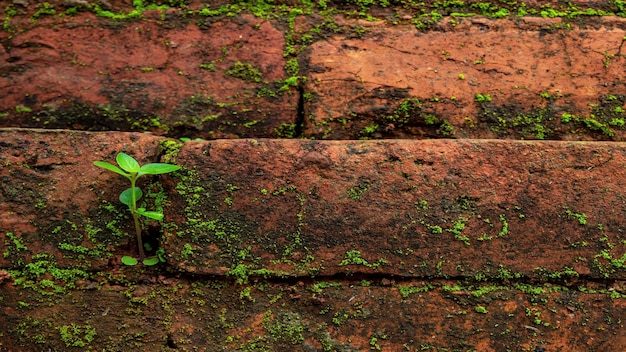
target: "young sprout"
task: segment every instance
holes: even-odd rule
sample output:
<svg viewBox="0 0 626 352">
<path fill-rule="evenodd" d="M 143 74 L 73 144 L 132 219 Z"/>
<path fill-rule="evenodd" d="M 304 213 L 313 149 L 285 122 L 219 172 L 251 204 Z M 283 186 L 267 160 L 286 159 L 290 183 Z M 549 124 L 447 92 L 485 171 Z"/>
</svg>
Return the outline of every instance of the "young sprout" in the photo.
<svg viewBox="0 0 626 352">
<path fill-rule="evenodd" d="M 117 163 L 119 167 L 107 162 L 99 161 L 95 161 L 94 165 L 116 173 L 125 177 L 130 181 L 130 187 L 122 192 L 119 196 L 120 203 L 127 205 L 133 217 L 134 222 L 139 253 L 139 259 L 143 261 L 145 265 L 153 265 L 158 263 L 160 258 L 145 258 L 144 250 L 139 219 L 139 215 L 159 221 L 163 219 L 163 213 L 156 211 L 148 211 L 144 208 L 137 208 L 137 201 L 141 198 L 143 194 L 140 188 L 135 185 L 138 178 L 144 175 L 155 175 L 168 173 L 179 170 L 180 166 L 171 164 L 159 163 L 146 164 L 142 166 L 132 157 L 124 153 L 120 152 L 116 158 Z M 137 264 L 137 259 L 125 255 L 122 259 L 123 264 L 132 265 Z"/>
</svg>

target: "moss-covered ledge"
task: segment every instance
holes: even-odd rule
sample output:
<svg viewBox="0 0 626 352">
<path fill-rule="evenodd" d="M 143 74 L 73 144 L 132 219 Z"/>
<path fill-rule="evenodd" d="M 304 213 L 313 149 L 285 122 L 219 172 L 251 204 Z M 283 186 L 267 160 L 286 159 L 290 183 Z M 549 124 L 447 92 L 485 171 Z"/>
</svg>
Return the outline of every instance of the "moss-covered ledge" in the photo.
<svg viewBox="0 0 626 352">
<path fill-rule="evenodd" d="M 366 141 L 324 142 L 304 140 L 226 140 L 186 142 L 135 133 L 96 133 L 56 130 L 4 129 L 0 131 L 1 193 L 0 256 L 0 310 L 5 317 L 0 350 L 99 350 L 201 350 L 208 345 L 240 350 L 394 350 L 419 348 L 493 350 L 512 348 L 591 346 L 609 350 L 623 350 L 624 280 L 623 200 L 624 150 L 623 143 L 531 142 L 486 140 Z M 167 262 L 153 267 L 121 265 L 120 256 L 135 253 L 131 219 L 116 197 L 126 185 L 122 178 L 94 167 L 93 160 L 112 160 L 122 150 L 141 162 L 176 162 L 183 170 L 148 180 L 141 185 L 148 207 L 164 207 L 165 221 L 144 224 L 146 242 L 165 251 Z"/>
<path fill-rule="evenodd" d="M 144 236 L 154 249 L 165 249 L 166 267 L 183 272 L 230 276 L 244 281 L 250 276 L 277 277 L 309 277 L 364 273 L 408 277 L 454 277 L 549 280 L 567 282 L 579 278 L 604 280 L 626 278 L 622 216 L 624 160 L 622 143 L 536 142 L 484 140 L 366 141 L 326 142 L 299 140 L 227 140 L 182 142 L 136 133 L 99 133 L 2 129 L 2 143 L 2 227 L 4 250 L 0 265 L 5 268 L 26 264 L 40 253 L 55 257 L 54 264 L 67 269 L 78 265 L 87 270 L 101 270 L 116 264 L 122 254 L 134 254 L 131 220 L 116 196 L 127 186 L 119 175 L 105 173 L 91 164 L 95 160 L 112 160 L 120 150 L 136 157 L 141 163 L 163 161 L 182 165 L 181 171 L 147 180 L 142 186 L 148 208 L 164 208 L 165 221 L 144 223 Z"/>
</svg>

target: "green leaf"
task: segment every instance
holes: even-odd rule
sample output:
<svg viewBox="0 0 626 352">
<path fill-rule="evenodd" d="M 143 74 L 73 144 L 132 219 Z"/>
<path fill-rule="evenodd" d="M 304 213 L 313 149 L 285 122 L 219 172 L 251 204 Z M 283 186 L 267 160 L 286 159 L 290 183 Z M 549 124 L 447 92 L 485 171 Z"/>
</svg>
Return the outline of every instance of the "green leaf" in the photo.
<svg viewBox="0 0 626 352">
<path fill-rule="evenodd" d="M 116 158 L 116 160 L 119 166 L 124 170 L 129 173 L 135 173 L 139 172 L 140 168 L 140 166 L 138 162 L 132 157 L 124 153 L 119 153 Z"/>
<path fill-rule="evenodd" d="M 146 258 L 143 260 L 143 264 L 147 266 L 152 266 L 157 264 L 160 262 L 159 258 L 155 256 L 156 257 L 150 257 Z"/>
<path fill-rule="evenodd" d="M 118 167 L 107 162 L 99 161 L 94 161 L 93 164 L 98 167 L 100 167 L 119 174 L 126 177 L 130 177 L 130 175 L 119 168 Z"/>
<path fill-rule="evenodd" d="M 119 196 L 119 198 L 120 202 L 130 207 L 131 207 L 132 201 L 132 197 L 131 188 L 129 188 L 122 192 Z M 135 188 L 135 201 L 139 200 L 142 196 L 142 192 L 140 188 L 136 187 Z"/>
<path fill-rule="evenodd" d="M 151 211 L 146 211 L 145 208 L 138 208 L 137 211 L 137 213 L 149 218 L 160 221 L 162 220 L 164 216 L 161 212 Z"/>
<path fill-rule="evenodd" d="M 123 256 L 121 259 L 122 263 L 129 266 L 133 266 L 137 264 L 138 262 L 138 260 L 132 257 L 128 256 Z"/>
<path fill-rule="evenodd" d="M 181 167 L 177 165 L 161 163 L 152 163 L 141 166 L 138 175 L 140 176 L 146 174 L 154 175 L 167 173 L 179 170 Z"/>
<path fill-rule="evenodd" d="M 164 263 L 166 262 L 166 260 L 164 256 L 165 254 L 165 250 L 163 248 L 159 248 L 158 250 L 157 248 L 156 254 L 160 261 Z"/>
</svg>

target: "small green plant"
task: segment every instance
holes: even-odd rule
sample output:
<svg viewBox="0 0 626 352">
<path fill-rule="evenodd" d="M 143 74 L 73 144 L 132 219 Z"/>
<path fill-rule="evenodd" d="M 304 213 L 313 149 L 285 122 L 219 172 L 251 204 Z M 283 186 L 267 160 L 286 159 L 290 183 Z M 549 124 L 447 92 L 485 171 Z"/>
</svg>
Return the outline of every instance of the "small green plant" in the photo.
<svg viewBox="0 0 626 352">
<path fill-rule="evenodd" d="M 158 211 L 148 211 L 144 208 L 137 208 L 137 201 L 141 198 L 143 194 L 140 188 L 135 185 L 138 178 L 144 175 L 155 175 L 169 173 L 179 170 L 180 166 L 171 164 L 159 163 L 146 164 L 142 166 L 132 157 L 124 153 L 119 153 L 116 158 L 117 163 L 119 167 L 107 162 L 99 161 L 95 161 L 94 165 L 116 173 L 125 177 L 130 181 L 131 187 L 123 191 L 119 196 L 120 202 L 128 206 L 133 217 L 135 228 L 139 254 L 139 260 L 142 260 L 145 265 L 154 265 L 162 261 L 162 254 L 155 257 L 145 258 L 144 248 L 143 244 L 139 219 L 139 215 L 159 221 L 163 219 L 163 213 Z M 127 265 L 133 265 L 137 264 L 138 260 L 129 256 L 124 256 L 121 261 Z"/>
</svg>

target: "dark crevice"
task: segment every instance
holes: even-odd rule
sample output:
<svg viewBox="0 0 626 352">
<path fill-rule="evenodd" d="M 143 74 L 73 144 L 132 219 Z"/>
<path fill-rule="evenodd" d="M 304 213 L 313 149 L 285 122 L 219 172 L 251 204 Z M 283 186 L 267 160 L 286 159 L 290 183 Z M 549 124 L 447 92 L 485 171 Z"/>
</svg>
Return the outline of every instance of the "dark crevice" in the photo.
<svg viewBox="0 0 626 352">
<path fill-rule="evenodd" d="M 297 88 L 298 94 L 298 98 L 296 118 L 295 127 L 294 133 L 296 138 L 301 138 L 303 137 L 305 118 L 305 108 L 304 110 L 305 95 L 304 88 L 301 83 Z"/>
<path fill-rule="evenodd" d="M 176 343 L 172 337 L 172 336 L 168 334 L 167 337 L 166 342 L 166 346 L 173 349 L 177 349 L 178 347 Z"/>
<path fill-rule="evenodd" d="M 162 231 L 161 224 L 156 222 L 152 222 L 143 232 L 143 243 L 146 256 L 150 256 L 155 255 L 157 249 L 160 248 L 160 242 Z"/>
<path fill-rule="evenodd" d="M 371 286 L 385 286 L 404 285 L 417 282 L 430 283 L 436 287 L 451 283 L 461 283 L 462 286 L 479 288 L 486 285 L 493 285 L 510 287 L 515 290 L 514 285 L 543 285 L 547 284 L 555 286 L 570 287 L 575 290 L 579 287 L 585 287 L 590 284 L 594 287 L 600 286 L 607 289 L 613 286 L 617 280 L 600 278 L 584 275 L 577 277 L 563 277 L 559 279 L 526 276 L 518 278 L 506 279 L 495 277 L 477 280 L 470 276 L 406 276 L 378 273 L 371 273 L 355 272 L 353 273 L 338 273 L 331 275 L 305 276 L 273 276 L 251 275 L 246 278 L 246 282 L 252 284 L 265 282 L 282 285 L 311 285 L 317 282 L 351 282 L 358 285 L 364 281 L 370 282 Z M 217 275 L 182 272 L 166 264 L 157 266 L 158 274 L 165 277 L 170 277 L 182 280 L 196 281 L 201 280 L 219 281 L 235 285 L 242 278 L 226 275 Z"/>
<path fill-rule="evenodd" d="M 553 285 L 571 287 L 587 286 L 587 283 L 593 283 L 595 287 L 599 284 L 608 288 L 612 286 L 616 280 L 599 278 L 588 276 L 583 276 L 571 278 L 549 279 L 538 277 L 524 277 L 513 279 L 504 279 L 495 277 L 477 280 L 470 276 L 416 276 L 416 277 L 385 274 L 357 273 L 338 273 L 333 275 L 302 277 L 250 277 L 249 281 L 267 281 L 277 283 L 282 283 L 295 284 L 301 282 L 338 281 L 349 281 L 357 283 L 364 281 L 371 281 L 374 286 L 383 285 L 381 286 L 418 281 L 433 282 L 462 282 L 468 286 L 474 286 L 478 287 L 482 285 L 493 284 L 505 286 L 509 286 L 515 284 L 538 285 L 548 284 Z M 232 278 L 225 277 L 225 281 Z"/>
</svg>

